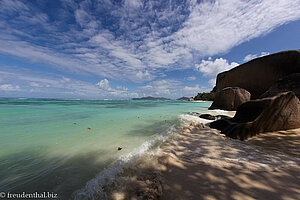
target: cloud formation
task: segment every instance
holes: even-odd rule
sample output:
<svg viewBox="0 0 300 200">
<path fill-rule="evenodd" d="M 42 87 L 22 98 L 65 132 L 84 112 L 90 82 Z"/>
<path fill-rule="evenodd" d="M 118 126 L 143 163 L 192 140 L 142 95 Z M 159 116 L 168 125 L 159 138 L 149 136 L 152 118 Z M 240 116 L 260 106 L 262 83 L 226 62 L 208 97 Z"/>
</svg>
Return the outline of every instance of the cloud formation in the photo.
<svg viewBox="0 0 300 200">
<path fill-rule="evenodd" d="M 95 85 L 98 85 L 99 87 L 100 88 L 107 91 L 113 90 L 112 89 L 109 84 L 109 81 L 106 79 L 104 79 L 102 80 Z"/>
<path fill-rule="evenodd" d="M 209 57 L 208 60 L 202 60 L 200 64 L 196 64 L 195 66 L 196 70 L 197 70 L 203 73 L 204 76 L 212 77 L 216 77 L 217 74 L 223 71 L 226 71 L 235 67 L 239 65 L 238 63 L 234 62 L 229 63 L 226 59 L 222 58 L 217 58 L 214 60 L 213 61 L 211 57 Z"/>
<path fill-rule="evenodd" d="M 185 86 L 183 89 L 183 94 L 187 96 L 194 97 L 197 93 L 201 91 L 202 92 L 206 92 L 210 91 L 210 88 L 201 87 L 197 84 L 194 86 Z"/>
<path fill-rule="evenodd" d="M 167 97 L 175 99 L 179 97 L 186 96 L 194 96 L 200 91 L 208 91 L 211 89 L 203 86 L 202 87 L 198 84 L 194 85 L 186 86 L 181 81 L 170 79 L 163 79 L 161 80 L 153 81 L 146 85 L 142 86 L 140 86 L 136 92 L 141 96 L 149 96 L 147 95 L 156 96 L 167 96 Z"/>
<path fill-rule="evenodd" d="M 15 91 L 19 91 L 20 89 L 21 88 L 17 85 L 7 84 L 4 84 L 0 85 L 0 91 L 8 92 Z"/>
<path fill-rule="evenodd" d="M 267 52 L 261 52 L 261 54 L 260 55 L 256 54 L 249 54 L 246 56 L 245 57 L 243 60 L 245 62 L 247 62 L 256 58 L 261 57 L 268 55 L 270 54 Z"/>
<path fill-rule="evenodd" d="M 217 58 L 214 60 L 213 61 L 211 57 L 209 57 L 208 60 L 202 60 L 200 64 L 195 64 L 195 69 L 201 72 L 204 76 L 212 78 L 209 80 L 209 84 L 212 86 L 216 85 L 215 84 L 216 76 L 221 72 L 229 70 L 239 65 L 238 63 L 234 62 L 229 63 L 226 59 L 222 58 Z"/>
<path fill-rule="evenodd" d="M 131 91 L 127 88 L 123 86 L 117 86 L 116 88 L 112 88 L 109 84 L 109 81 L 106 79 L 102 80 L 98 83 L 92 83 L 78 80 L 50 73 L 46 73 L 41 71 L 34 71 L 19 67 L 11 66 L 0 66 L 0 74 L 3 83 L 15 83 L 13 84 L 0 84 L 0 91 L 11 92 L 14 96 L 18 97 L 22 97 L 30 95 L 34 97 L 56 97 L 81 98 L 85 99 L 89 98 L 100 99 L 108 98 L 115 99 L 126 99 L 137 96 L 136 93 Z M 22 84 L 22 87 L 18 86 Z"/>
<path fill-rule="evenodd" d="M 53 67 L 61 71 L 84 76 L 95 76 L 115 80 L 127 80 L 135 82 L 144 82 L 153 80 L 158 77 L 162 77 L 166 71 L 179 70 L 191 68 L 196 64 L 198 59 L 228 51 L 233 47 L 244 42 L 268 33 L 281 25 L 300 18 L 300 2 L 293 0 L 273 0 L 251 1 L 236 0 L 228 1 L 223 0 L 205 1 L 188 0 L 190 1 L 152 1 L 126 0 L 118 2 L 106 1 L 95 1 L 85 0 L 78 3 L 74 1 L 44 1 L 34 5 L 31 1 L 2 0 L 0 14 L 0 42 L 1 48 L 0 53 L 20 57 L 29 61 Z M 56 14 L 50 9 L 46 9 L 47 2 L 53 4 Z"/>
<path fill-rule="evenodd" d="M 153 96 L 162 96 L 175 99 L 182 96 L 195 96 L 200 91 L 208 91 L 211 89 L 198 84 L 186 86 L 183 82 L 173 79 L 161 79 L 144 84 L 134 89 L 130 89 L 123 85 L 111 86 L 109 79 L 103 79 L 95 83 L 89 83 L 91 82 L 77 80 L 72 78 L 45 72 L 35 70 L 35 71 L 20 67 L 14 66 L 0 66 L 0 75 L 1 79 L 0 90 L 0 97 L 8 97 L 7 94 L 10 94 L 14 97 L 40 97 L 63 98 L 97 99 L 130 99 L 134 97 L 141 97 L 150 95 Z"/>
<path fill-rule="evenodd" d="M 197 79 L 195 76 L 192 76 L 185 78 L 190 81 L 193 81 Z"/>
<path fill-rule="evenodd" d="M 132 92 L 127 91 L 129 90 L 129 89 L 123 86 L 118 86 L 114 88 L 111 87 L 108 80 L 106 79 L 104 79 L 102 80 L 96 84 L 100 89 L 107 93 L 107 95 L 114 96 L 118 97 L 119 96 L 130 98 L 130 96 L 137 96 L 137 94 Z"/>
<path fill-rule="evenodd" d="M 146 94 L 149 94 L 155 96 L 172 96 L 173 93 L 173 95 L 178 92 L 177 91 L 181 82 L 175 80 L 171 80 L 165 79 L 167 80 L 160 80 L 154 81 L 144 86 L 139 87 L 139 92 L 145 95 L 142 96 L 146 96 Z"/>
</svg>

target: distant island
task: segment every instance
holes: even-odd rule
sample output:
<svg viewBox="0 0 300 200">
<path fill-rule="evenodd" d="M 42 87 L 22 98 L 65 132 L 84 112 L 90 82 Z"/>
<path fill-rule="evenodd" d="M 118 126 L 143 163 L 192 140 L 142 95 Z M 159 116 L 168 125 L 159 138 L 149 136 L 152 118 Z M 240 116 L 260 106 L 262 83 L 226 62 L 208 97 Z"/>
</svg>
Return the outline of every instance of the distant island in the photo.
<svg viewBox="0 0 300 200">
<path fill-rule="evenodd" d="M 187 97 L 183 97 L 176 99 L 177 100 L 187 101 L 191 98 Z"/>
<path fill-rule="evenodd" d="M 156 97 L 146 96 L 148 97 L 136 98 L 132 98 L 132 100 L 172 100 L 167 98 L 161 97 Z"/>
</svg>

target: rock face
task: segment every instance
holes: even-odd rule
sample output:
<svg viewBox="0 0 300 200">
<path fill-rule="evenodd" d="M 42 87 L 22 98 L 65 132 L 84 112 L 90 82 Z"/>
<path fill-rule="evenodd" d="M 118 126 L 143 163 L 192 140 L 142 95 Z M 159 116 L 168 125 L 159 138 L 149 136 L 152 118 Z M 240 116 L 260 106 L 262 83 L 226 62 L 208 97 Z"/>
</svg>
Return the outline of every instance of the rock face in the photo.
<svg viewBox="0 0 300 200">
<path fill-rule="evenodd" d="M 260 133 L 274 131 L 292 129 L 300 127 L 300 103 L 298 99 L 293 92 L 287 92 L 285 93 L 281 93 L 276 96 L 255 100 L 250 101 L 243 104 L 238 108 L 235 116 L 231 120 L 223 119 L 212 122 L 210 125 L 211 128 L 215 128 L 221 130 L 221 132 L 230 137 L 235 139 L 239 139 L 243 140 Z"/>
<path fill-rule="evenodd" d="M 214 101 L 209 109 L 213 109 L 232 110 L 236 110 L 238 106 L 248 101 L 250 101 L 251 94 L 246 90 L 238 87 L 227 87 L 216 93 L 215 96 Z"/>
<path fill-rule="evenodd" d="M 215 116 L 208 114 L 202 114 L 198 117 L 209 120 L 214 120 L 217 118 Z"/>
<path fill-rule="evenodd" d="M 218 115 L 214 116 L 209 114 L 202 114 L 200 115 L 199 116 L 199 117 L 204 119 L 211 120 L 215 120 L 218 119 L 216 120 L 221 119 L 230 119 L 230 117 L 225 115 Z"/>
<path fill-rule="evenodd" d="M 254 59 L 248 62 L 238 66 L 228 71 L 220 73 L 217 77 L 216 86 L 213 91 L 218 92 L 227 87 L 239 87 L 245 89 L 251 93 L 251 99 L 257 99 L 271 87 L 279 79 L 291 74 L 296 73 L 300 73 L 300 50 L 292 50 L 290 51 L 285 51 Z"/>
<path fill-rule="evenodd" d="M 260 98 L 268 97 L 273 96 L 281 92 L 293 91 L 298 98 L 299 100 L 300 98 L 300 73 L 296 73 L 284 77 L 281 79 L 280 79 L 263 94 Z"/>
</svg>

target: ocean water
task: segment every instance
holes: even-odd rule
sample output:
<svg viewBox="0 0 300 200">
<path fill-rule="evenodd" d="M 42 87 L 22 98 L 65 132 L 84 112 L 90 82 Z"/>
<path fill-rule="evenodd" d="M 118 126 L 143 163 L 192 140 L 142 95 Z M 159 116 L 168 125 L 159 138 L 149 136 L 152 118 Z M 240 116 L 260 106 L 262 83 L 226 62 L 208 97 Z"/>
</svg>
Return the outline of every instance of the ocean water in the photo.
<svg viewBox="0 0 300 200">
<path fill-rule="evenodd" d="M 57 193 L 61 200 L 80 196 L 80 192 L 84 190 L 96 190 L 116 175 L 123 165 L 127 165 L 134 156 L 140 155 L 167 140 L 169 136 L 176 133 L 182 125 L 179 116 L 190 112 L 208 113 L 209 102 L 163 101 L 138 101 L 96 100 L 52 100 L 30 99 L 0 99 L 0 192 L 52 192 Z M 123 149 L 118 151 L 118 146 Z"/>
</svg>

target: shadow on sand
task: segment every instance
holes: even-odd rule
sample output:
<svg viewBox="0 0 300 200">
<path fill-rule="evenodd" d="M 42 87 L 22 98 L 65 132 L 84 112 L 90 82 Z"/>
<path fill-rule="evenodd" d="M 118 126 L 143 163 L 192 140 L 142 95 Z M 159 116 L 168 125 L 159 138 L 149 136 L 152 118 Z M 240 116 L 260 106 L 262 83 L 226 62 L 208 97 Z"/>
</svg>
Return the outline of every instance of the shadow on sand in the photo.
<svg viewBox="0 0 300 200">
<path fill-rule="evenodd" d="M 123 185 L 117 189 L 110 191 L 110 198 L 115 199 L 162 199 L 166 200 L 173 199 L 191 200 L 206 199 L 273 199 L 300 199 L 300 179 L 299 154 L 296 155 L 292 153 L 292 149 L 299 149 L 300 140 L 299 129 L 291 134 L 285 132 L 278 140 L 290 140 L 293 136 L 293 142 L 289 141 L 289 148 L 282 151 L 279 150 L 285 146 L 277 146 L 278 143 L 273 144 L 271 139 L 266 135 L 262 135 L 261 138 L 254 139 L 250 142 L 245 142 L 229 139 L 217 134 L 214 130 L 206 128 L 195 127 L 186 130 L 170 143 L 163 146 L 164 154 L 159 157 L 153 157 L 151 162 L 140 167 L 139 172 L 131 173 L 134 175 L 124 180 Z M 273 148 L 264 148 L 265 145 L 275 147 Z"/>
</svg>

